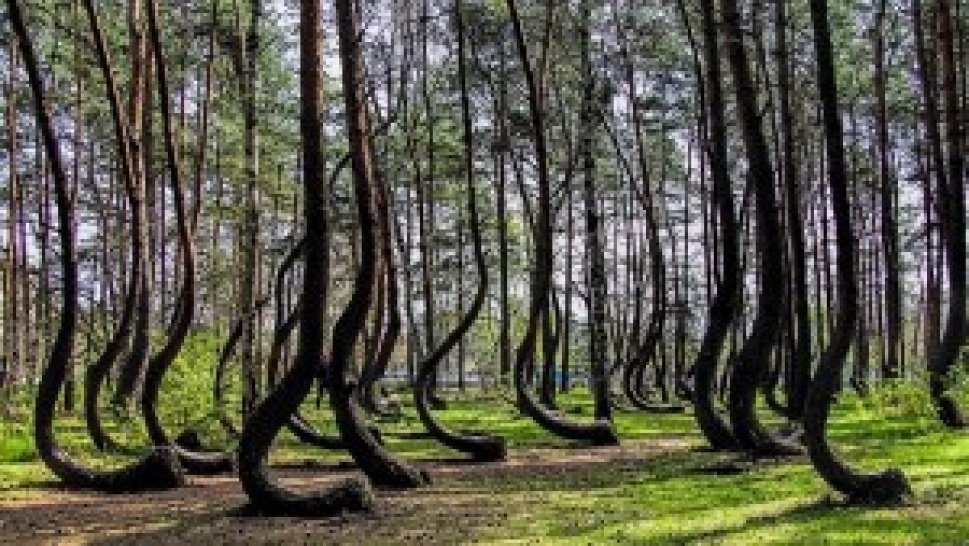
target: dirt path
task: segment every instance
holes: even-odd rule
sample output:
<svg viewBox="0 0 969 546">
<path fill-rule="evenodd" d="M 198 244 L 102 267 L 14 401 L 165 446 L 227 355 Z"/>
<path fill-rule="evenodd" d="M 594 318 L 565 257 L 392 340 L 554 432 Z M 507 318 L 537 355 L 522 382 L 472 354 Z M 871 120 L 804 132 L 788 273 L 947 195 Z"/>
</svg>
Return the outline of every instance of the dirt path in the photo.
<svg viewBox="0 0 969 546">
<path fill-rule="evenodd" d="M 235 477 L 191 478 L 188 488 L 146 495 L 106 495 L 47 490 L 28 500 L 0 503 L 0 544 L 204 544 L 317 544 L 454 543 L 469 542 L 476 536 L 486 536 L 510 517 L 520 516 L 530 488 L 541 481 L 608 479 L 610 467 L 634 467 L 660 455 L 689 449 L 688 442 L 678 439 L 659 439 L 606 448 L 521 450 L 512 453 L 507 462 L 472 465 L 454 461 L 432 461 L 419 463 L 435 478 L 432 487 L 409 491 L 379 491 L 375 512 L 314 520 L 286 518 L 258 518 L 233 515 L 247 501 Z M 336 466 L 313 465 L 278 469 L 277 474 L 287 486 L 306 490 L 329 486 L 353 474 L 353 470 Z"/>
</svg>

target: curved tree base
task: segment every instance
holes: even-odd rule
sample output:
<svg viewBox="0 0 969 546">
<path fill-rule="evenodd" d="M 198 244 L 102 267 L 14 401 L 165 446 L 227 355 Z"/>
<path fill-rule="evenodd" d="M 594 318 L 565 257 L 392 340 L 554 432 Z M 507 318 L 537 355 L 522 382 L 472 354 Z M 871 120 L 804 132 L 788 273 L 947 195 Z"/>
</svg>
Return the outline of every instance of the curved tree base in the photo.
<svg viewBox="0 0 969 546">
<path fill-rule="evenodd" d="M 733 367 L 730 382 L 731 386 L 728 398 L 728 413 L 732 431 L 739 444 L 740 448 L 755 458 L 783 457 L 800 455 L 804 453 L 803 447 L 798 443 L 789 441 L 776 435 L 763 424 L 757 413 L 756 403 L 758 383 L 747 379 L 758 375 L 762 359 L 755 354 L 761 342 L 749 338 L 747 344 L 737 357 Z"/>
<path fill-rule="evenodd" d="M 160 447 L 155 448 L 136 463 L 111 476 L 109 484 L 104 490 L 113 493 L 127 493 L 141 491 L 152 491 L 167 490 L 183 486 L 185 482 L 185 471 L 180 465 L 175 453 L 171 448 Z"/>
<path fill-rule="evenodd" d="M 235 468 L 235 461 L 233 456 L 227 453 L 219 452 L 207 453 L 186 449 L 176 445 L 174 449 L 182 466 L 188 474 L 200 476 L 210 476 L 234 472 Z"/>
<path fill-rule="evenodd" d="M 84 411 L 85 422 L 87 431 L 97 449 L 103 452 L 125 452 L 125 447 L 110 436 L 104 427 L 98 405 L 101 391 L 108 371 L 104 362 L 99 361 L 88 367 L 85 374 Z"/>
<path fill-rule="evenodd" d="M 188 474 L 207 476 L 231 472 L 235 469 L 235 459 L 231 454 L 222 452 L 200 452 L 180 446 L 177 442 L 172 442 L 161 421 L 157 412 L 159 395 L 164 375 L 172 359 L 164 353 L 151 362 L 147 371 L 141 402 L 142 415 L 151 441 L 157 446 L 171 446 L 175 451 L 180 463 Z"/>
<path fill-rule="evenodd" d="M 673 403 L 656 403 L 648 401 L 635 387 L 635 377 L 642 374 L 642 370 L 638 370 L 624 375 L 623 385 L 624 393 L 633 410 L 649 413 L 662 414 L 671 414 L 684 413 L 686 409 L 685 405 Z"/>
<path fill-rule="evenodd" d="M 881 473 L 863 476 L 857 485 L 857 489 L 846 493 L 846 502 L 854 505 L 887 506 L 906 504 L 911 498 L 913 494 L 910 484 L 901 469 L 890 468 Z"/>
<path fill-rule="evenodd" d="M 963 429 L 969 427 L 969 423 L 966 419 L 955 398 L 949 393 L 939 386 L 932 385 L 931 388 L 932 399 L 938 416 L 941 422 L 947 427 L 951 429 Z"/>
<path fill-rule="evenodd" d="M 96 448 L 100 451 L 105 453 L 128 454 L 135 454 L 136 450 L 128 447 L 122 444 L 109 435 L 104 428 L 102 420 L 96 408 L 92 410 L 85 408 L 85 418 L 88 434 Z"/>
<path fill-rule="evenodd" d="M 479 431 L 459 431 L 460 436 L 454 446 L 448 446 L 462 451 L 472 456 L 472 460 L 476 462 L 494 462 L 507 460 L 507 448 L 505 440 L 502 438 L 489 435 Z M 463 446 L 459 444 L 463 442 Z"/>
<path fill-rule="evenodd" d="M 506 442 L 501 438 L 477 431 L 453 431 L 442 429 L 443 434 L 431 433 L 433 438 L 447 447 L 469 455 L 473 462 L 494 462 L 507 460 L 507 451 Z"/>
<path fill-rule="evenodd" d="M 271 502 L 263 501 L 264 497 L 250 496 L 251 500 L 245 511 L 246 515 L 257 517 L 294 517 L 317 518 L 337 516 L 349 512 L 371 511 L 375 500 L 373 491 L 365 480 L 352 479 L 332 489 L 304 495 L 297 495 L 276 487 L 275 496 Z"/>
<path fill-rule="evenodd" d="M 428 398 L 428 390 L 419 388 L 421 381 L 419 376 L 418 387 L 415 391 L 415 406 L 422 423 L 433 438 L 447 447 L 470 455 L 472 460 L 476 462 L 491 462 L 505 460 L 507 453 L 506 444 L 503 438 L 498 437 L 478 432 L 451 431 L 432 414 Z"/>
<path fill-rule="evenodd" d="M 596 446 L 610 446 L 619 444 L 619 439 L 615 432 L 612 422 L 605 420 L 599 420 L 589 423 L 579 423 L 567 420 L 539 405 L 524 388 L 518 388 L 518 406 L 524 414 L 531 418 L 544 429 L 561 438 L 590 444 Z"/>
<path fill-rule="evenodd" d="M 740 449 L 740 444 L 731 430 L 721 411 L 715 405 L 712 381 L 708 388 L 701 388 L 698 380 L 698 385 L 695 391 L 693 404 L 695 417 L 702 433 L 713 451 L 736 451 Z"/>
<path fill-rule="evenodd" d="M 783 418 L 790 419 L 794 417 L 790 407 L 779 399 L 777 392 L 775 388 L 764 387 L 762 390 L 765 404 L 772 412 Z"/>
<path fill-rule="evenodd" d="M 183 486 L 185 482 L 185 474 L 173 449 L 164 447 L 153 449 L 133 464 L 112 472 L 106 472 L 85 468 L 70 459 L 62 452 L 58 451 L 51 456 L 42 456 L 48 466 L 61 480 L 63 486 L 72 489 L 94 490 L 107 493 L 116 494 L 169 490 Z"/>
<path fill-rule="evenodd" d="M 833 488 L 845 496 L 849 503 L 867 505 L 889 505 L 902 503 L 912 495 L 910 485 L 901 470 L 892 468 L 879 473 L 860 472 L 851 467 L 840 457 L 834 453 L 827 440 L 827 423 L 835 395 L 840 385 L 843 356 L 847 351 L 848 341 L 836 339 L 837 345 L 822 356 L 817 372 L 809 390 L 803 422 L 804 441 L 812 463 L 820 476 Z"/>
<path fill-rule="evenodd" d="M 338 434 L 328 434 L 320 431 L 311 425 L 302 415 L 297 412 L 290 419 L 286 424 L 287 429 L 299 440 L 306 444 L 323 449 L 332 450 L 339 450 L 346 449 L 346 445 Z M 370 433 L 380 445 L 384 445 L 382 434 L 378 428 L 372 426 L 368 428 Z"/>
<path fill-rule="evenodd" d="M 365 421 L 362 410 L 356 402 L 355 385 L 333 383 L 330 387 L 330 398 L 335 420 L 346 448 L 375 487 L 387 489 L 407 489 L 424 486 L 430 483 L 430 477 L 426 471 L 414 467 L 394 457 L 379 441 Z"/>
<path fill-rule="evenodd" d="M 787 457 L 803 455 L 805 451 L 803 447 L 795 437 L 780 436 L 772 432 L 765 429 L 758 434 L 758 439 L 756 445 L 750 450 L 750 454 L 756 458 Z"/>
<path fill-rule="evenodd" d="M 345 449 L 345 445 L 339 435 L 327 434 L 318 430 L 308 423 L 302 416 L 297 413 L 292 416 L 286 423 L 286 428 L 302 443 L 315 447 L 328 450 L 340 450 Z"/>
</svg>

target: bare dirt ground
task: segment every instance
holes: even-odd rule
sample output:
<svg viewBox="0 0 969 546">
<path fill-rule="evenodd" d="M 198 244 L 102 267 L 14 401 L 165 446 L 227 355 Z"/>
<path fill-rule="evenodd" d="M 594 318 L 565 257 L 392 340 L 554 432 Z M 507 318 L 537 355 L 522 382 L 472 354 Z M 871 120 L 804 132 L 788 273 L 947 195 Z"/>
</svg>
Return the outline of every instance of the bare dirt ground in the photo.
<svg viewBox="0 0 969 546">
<path fill-rule="evenodd" d="M 528 487 L 554 480 L 578 483 L 611 475 L 611 469 L 647 464 L 658 456 L 689 449 L 688 443 L 677 438 L 628 443 L 622 446 L 591 449 L 541 449 L 513 451 L 504 463 L 470 464 L 459 461 L 422 461 L 416 463 L 430 472 L 435 483 L 428 487 L 406 491 L 379 491 L 374 512 L 319 519 L 247 517 L 239 514 L 247 500 L 234 476 L 190 478 L 189 486 L 172 491 L 137 495 L 109 495 L 63 491 L 52 486 L 15 501 L 0 501 L 0 544 L 22 545 L 43 544 L 177 544 L 181 545 L 252 544 L 341 544 L 460 543 L 473 542 L 476 537 L 502 536 L 493 532 L 511 517 L 520 517 L 527 508 Z M 336 465 L 290 465 L 277 469 L 277 476 L 290 488 L 307 490 L 331 486 L 354 474 L 354 469 Z"/>
</svg>

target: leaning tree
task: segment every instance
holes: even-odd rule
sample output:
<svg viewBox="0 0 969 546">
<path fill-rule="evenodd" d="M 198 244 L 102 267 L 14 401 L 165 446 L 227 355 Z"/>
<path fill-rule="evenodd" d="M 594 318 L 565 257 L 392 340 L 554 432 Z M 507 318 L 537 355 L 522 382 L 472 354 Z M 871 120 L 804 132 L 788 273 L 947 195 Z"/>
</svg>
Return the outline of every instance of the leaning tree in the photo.
<svg viewBox="0 0 969 546">
<path fill-rule="evenodd" d="M 167 447 L 157 447 L 133 464 L 111 471 L 93 469 L 70 457 L 58 443 L 54 434 L 53 425 L 57 404 L 72 358 L 79 311 L 77 258 L 74 243 L 74 217 L 69 186 L 62 156 L 46 101 L 45 91 L 37 57 L 19 3 L 15 0 L 7 0 L 8 11 L 13 31 L 19 45 L 32 93 L 37 122 L 53 179 L 61 250 L 60 263 L 62 275 L 62 305 L 58 328 L 47 366 L 43 370 L 36 400 L 34 420 L 34 438 L 41 457 L 48 468 L 68 487 L 100 490 L 113 493 L 172 488 L 184 484 L 184 472 L 174 451 Z"/>
<path fill-rule="evenodd" d="M 842 370 L 857 323 L 858 305 L 858 291 L 855 266 L 855 242 L 853 236 L 841 123 L 826 0 L 811 0 L 810 7 L 817 61 L 817 79 L 821 104 L 827 156 L 831 205 L 835 221 L 837 280 L 837 310 L 836 323 L 826 347 L 819 360 L 818 368 L 808 393 L 804 417 L 804 438 L 811 460 L 819 474 L 833 487 L 846 495 L 851 501 L 867 503 L 897 501 L 910 493 L 909 485 L 900 470 L 892 469 L 876 474 L 859 473 L 834 453 L 827 441 L 827 422 L 831 408 L 842 381 Z"/>
</svg>

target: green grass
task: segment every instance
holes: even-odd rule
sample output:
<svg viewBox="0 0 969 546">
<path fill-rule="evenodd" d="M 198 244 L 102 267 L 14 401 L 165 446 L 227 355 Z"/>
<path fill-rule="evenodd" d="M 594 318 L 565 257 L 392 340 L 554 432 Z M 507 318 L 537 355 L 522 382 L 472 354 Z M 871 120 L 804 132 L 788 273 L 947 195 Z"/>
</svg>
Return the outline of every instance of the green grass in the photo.
<svg viewBox="0 0 969 546">
<path fill-rule="evenodd" d="M 439 486 L 442 502 L 449 495 L 487 499 L 505 512 L 501 525 L 466 523 L 468 541 L 486 543 L 627 544 L 969 544 L 969 434 L 943 430 L 918 396 L 902 388 L 896 392 L 881 392 L 864 401 L 849 395 L 836 410 L 831 425 L 831 440 L 845 457 L 860 468 L 878 470 L 892 464 L 906 471 L 916 493 L 910 505 L 888 508 L 848 507 L 832 494 L 805 459 L 789 462 L 766 462 L 741 475 L 717 476 L 699 470 L 725 457 L 690 448 L 703 445 L 690 415 L 653 415 L 620 411 L 615 417 L 623 442 L 645 449 L 654 440 L 681 439 L 689 445 L 684 449 L 622 461 L 581 463 L 560 471 L 551 469 L 530 473 L 496 472 L 473 480 L 443 481 Z M 529 420 L 520 418 L 504 401 L 454 400 L 441 417 L 454 427 L 489 431 L 506 437 L 511 449 L 554 448 L 566 455 L 577 447 L 548 436 Z M 25 425 L 2 424 L 3 441 L 0 457 L 0 499 L 44 493 L 35 489 L 39 482 L 52 479 L 34 456 Z M 381 426 L 390 449 L 409 459 L 454 456 L 430 441 L 401 438 L 398 433 L 421 430 L 410 410 L 402 421 Z M 321 452 L 300 446 L 283 434 L 273 460 L 345 460 L 346 454 Z M 66 443 L 83 458 L 93 457 L 78 420 L 67 419 L 59 426 Z M 587 419 L 591 412 L 587 397 L 580 394 L 562 401 L 563 408 L 583 407 L 578 419 Z M 125 433 L 133 445 L 141 436 L 136 427 Z M 311 418 L 318 421 L 324 413 L 308 408 Z"/>
</svg>

